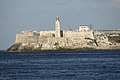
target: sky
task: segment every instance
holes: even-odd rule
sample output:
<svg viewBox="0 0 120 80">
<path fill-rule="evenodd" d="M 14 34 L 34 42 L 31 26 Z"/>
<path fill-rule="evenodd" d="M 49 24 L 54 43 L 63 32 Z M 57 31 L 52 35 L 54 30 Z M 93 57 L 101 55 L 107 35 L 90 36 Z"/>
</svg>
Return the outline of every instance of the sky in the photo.
<svg viewBox="0 0 120 80">
<path fill-rule="evenodd" d="M 16 34 L 24 30 L 35 30 L 39 31 L 44 30 L 54 30 L 54 25 L 56 16 L 59 16 L 60 18 L 61 24 L 61 28 L 62 30 L 71 29 L 78 29 L 80 24 L 91 24 L 93 29 L 116 29 L 120 28 L 120 0 L 0 0 L 0 50 L 8 48 L 11 44 L 15 42 L 15 38 Z"/>
</svg>

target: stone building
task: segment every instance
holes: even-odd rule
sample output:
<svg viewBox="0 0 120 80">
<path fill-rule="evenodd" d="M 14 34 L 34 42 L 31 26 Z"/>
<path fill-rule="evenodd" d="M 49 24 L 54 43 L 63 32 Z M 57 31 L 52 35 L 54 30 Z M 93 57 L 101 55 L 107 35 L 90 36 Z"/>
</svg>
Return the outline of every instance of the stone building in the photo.
<svg viewBox="0 0 120 80">
<path fill-rule="evenodd" d="M 59 17 L 57 17 L 55 23 L 55 30 L 47 31 L 34 31 L 30 30 L 19 32 L 21 33 L 16 34 L 16 39 L 15 43 L 22 43 L 23 47 L 25 45 L 32 45 L 36 47 L 34 48 L 39 48 L 39 46 L 41 46 L 40 50 L 52 49 L 60 47 L 63 48 L 72 48 L 70 47 L 74 48 L 87 47 L 91 45 L 93 46 L 97 46 L 96 45 L 92 43 L 96 40 L 100 42 L 104 41 L 107 42 L 106 40 L 108 40 L 107 37 L 108 35 L 112 34 L 112 35 L 116 33 L 117 35 L 118 33 L 119 35 L 120 31 L 109 31 L 111 30 L 104 31 L 96 30 L 92 30 L 89 25 L 80 25 L 79 29 L 77 30 L 60 30 L 60 25 L 61 25 Z"/>
<path fill-rule="evenodd" d="M 91 30 L 89 25 L 80 25 L 79 30 L 80 31 L 90 31 Z"/>
</svg>

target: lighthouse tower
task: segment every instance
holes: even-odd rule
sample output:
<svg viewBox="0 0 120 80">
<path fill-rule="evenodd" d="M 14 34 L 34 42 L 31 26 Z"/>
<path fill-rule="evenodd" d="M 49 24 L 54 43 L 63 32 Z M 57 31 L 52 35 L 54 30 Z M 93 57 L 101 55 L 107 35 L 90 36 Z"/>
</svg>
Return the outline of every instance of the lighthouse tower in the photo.
<svg viewBox="0 0 120 80">
<path fill-rule="evenodd" d="M 55 37 L 61 37 L 60 32 L 60 21 L 58 16 L 56 17 L 55 28 Z"/>
</svg>

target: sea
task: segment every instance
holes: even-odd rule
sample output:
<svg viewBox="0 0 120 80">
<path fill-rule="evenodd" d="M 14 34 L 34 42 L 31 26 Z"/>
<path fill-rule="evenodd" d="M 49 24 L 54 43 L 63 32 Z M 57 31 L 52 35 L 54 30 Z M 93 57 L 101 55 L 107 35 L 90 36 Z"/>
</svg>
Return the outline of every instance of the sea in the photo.
<svg viewBox="0 0 120 80">
<path fill-rule="evenodd" d="M 0 80 L 120 80 L 120 50 L 61 50 L 57 51 L 42 51 L 24 52 L 12 52 L 0 51 Z"/>
</svg>

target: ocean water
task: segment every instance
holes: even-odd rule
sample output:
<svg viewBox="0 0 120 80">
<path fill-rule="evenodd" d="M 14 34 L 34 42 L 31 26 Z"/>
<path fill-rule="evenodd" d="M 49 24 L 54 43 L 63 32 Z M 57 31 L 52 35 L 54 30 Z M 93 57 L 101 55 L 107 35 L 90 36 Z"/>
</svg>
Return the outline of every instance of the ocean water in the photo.
<svg viewBox="0 0 120 80">
<path fill-rule="evenodd" d="M 68 50 L 66 51 L 49 51 L 31 52 L 8 52 L 0 51 L 0 80 L 120 80 L 120 50 L 81 50 L 83 51 L 77 50 Z"/>
</svg>

